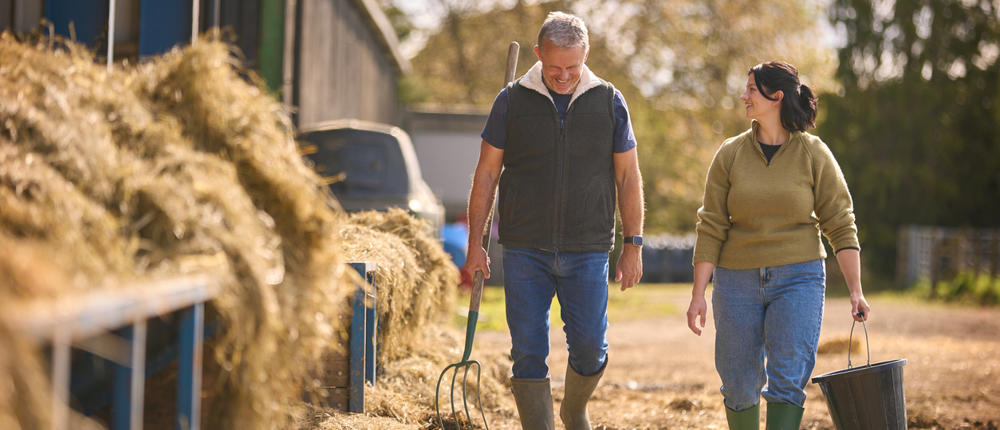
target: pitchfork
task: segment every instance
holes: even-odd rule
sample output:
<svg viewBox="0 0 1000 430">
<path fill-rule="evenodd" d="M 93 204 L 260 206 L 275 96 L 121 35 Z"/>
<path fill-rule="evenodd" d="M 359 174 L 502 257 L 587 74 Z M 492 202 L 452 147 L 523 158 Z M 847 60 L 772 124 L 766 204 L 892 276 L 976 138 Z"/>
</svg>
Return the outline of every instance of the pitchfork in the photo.
<svg viewBox="0 0 1000 430">
<path fill-rule="evenodd" d="M 463 370 L 462 399 L 466 417 L 471 424 L 472 420 L 469 411 L 466 390 L 469 370 L 474 366 L 476 367 L 476 401 L 474 406 L 480 410 L 485 429 L 489 428 L 481 402 L 480 387 L 482 365 L 476 360 L 470 360 L 475 334 L 484 281 L 484 275 L 481 271 L 477 271 L 474 276 L 473 287 L 470 300 L 464 350 L 461 361 L 449 365 L 442 371 L 437 384 L 435 395 L 435 405 L 437 420 L 440 427 L 445 428 L 440 412 L 439 401 L 439 395 L 443 379 L 449 370 L 453 370 L 451 381 L 450 399 L 452 414 L 456 428 L 461 428 L 455 404 L 455 384 L 459 370 Z M 519 49 L 519 45 L 516 41 L 512 41 L 508 48 L 505 76 L 505 86 L 512 82 L 516 66 Z M 489 247 L 490 233 L 492 229 L 492 203 L 482 240 L 483 248 L 488 251 Z"/>
</svg>

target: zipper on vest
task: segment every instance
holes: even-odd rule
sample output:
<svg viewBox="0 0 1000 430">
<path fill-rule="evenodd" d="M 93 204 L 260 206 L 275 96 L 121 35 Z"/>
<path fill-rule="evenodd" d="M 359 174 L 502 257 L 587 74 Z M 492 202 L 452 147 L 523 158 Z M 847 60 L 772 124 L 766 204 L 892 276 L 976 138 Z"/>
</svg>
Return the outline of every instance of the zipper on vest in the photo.
<svg viewBox="0 0 1000 430">
<path fill-rule="evenodd" d="M 564 118 L 559 121 L 560 125 L 559 140 L 558 144 L 560 148 L 558 152 L 561 156 L 559 160 L 558 171 L 558 190 L 562 191 L 566 189 L 566 180 L 565 173 L 567 169 L 567 162 L 569 150 L 566 131 L 567 127 L 566 122 L 570 116 L 571 112 L 574 107 L 571 103 L 568 107 Z M 565 202 L 561 197 L 558 201 L 556 222 L 554 230 L 556 231 L 556 239 L 561 238 L 565 223 L 564 220 Z M 561 244 L 557 239 L 554 246 L 558 249 Z"/>
<path fill-rule="evenodd" d="M 561 222 L 563 205 L 562 188 L 565 154 L 564 154 L 565 128 L 565 118 L 560 118 L 557 109 L 553 103 L 552 110 L 559 123 L 559 128 L 558 133 L 559 139 L 556 143 L 556 149 L 555 153 L 556 157 L 556 172 L 554 188 L 555 190 L 551 241 L 554 251 L 558 251 L 560 243 L 559 238 L 562 229 Z"/>
</svg>

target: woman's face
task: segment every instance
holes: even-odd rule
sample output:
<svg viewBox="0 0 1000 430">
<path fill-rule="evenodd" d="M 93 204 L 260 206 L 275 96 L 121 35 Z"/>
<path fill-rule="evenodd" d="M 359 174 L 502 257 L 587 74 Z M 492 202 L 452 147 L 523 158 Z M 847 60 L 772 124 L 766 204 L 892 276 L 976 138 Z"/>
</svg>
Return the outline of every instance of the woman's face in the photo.
<svg viewBox="0 0 1000 430">
<path fill-rule="evenodd" d="M 780 105 L 782 94 L 781 90 L 769 95 L 774 98 L 778 100 L 770 100 L 766 98 L 759 92 L 755 82 L 754 73 L 749 73 L 744 93 L 741 95 L 741 99 L 744 103 L 746 107 L 746 117 L 750 119 L 757 119 L 759 122 L 764 117 L 772 115 L 780 115 Z"/>
</svg>

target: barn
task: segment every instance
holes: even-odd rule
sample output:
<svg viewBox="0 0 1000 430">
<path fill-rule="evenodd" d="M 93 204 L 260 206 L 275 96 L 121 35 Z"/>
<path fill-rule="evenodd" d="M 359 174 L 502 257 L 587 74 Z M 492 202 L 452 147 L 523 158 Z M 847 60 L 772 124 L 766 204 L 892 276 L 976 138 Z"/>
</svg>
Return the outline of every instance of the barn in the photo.
<svg viewBox="0 0 1000 430">
<path fill-rule="evenodd" d="M 224 29 L 240 49 L 245 64 L 258 72 L 272 91 L 276 92 L 293 112 L 296 125 L 302 127 L 333 119 L 352 118 L 398 125 L 401 114 L 397 92 L 397 81 L 411 66 L 400 53 L 396 36 L 388 20 L 374 0 L 199 0 L 171 2 L 144 0 L 0 0 L 0 31 L 9 30 L 25 33 L 38 29 L 43 20 L 51 24 L 51 29 L 57 34 L 83 42 L 94 49 L 102 59 L 138 61 L 188 43 L 200 32 L 216 27 Z"/>
</svg>

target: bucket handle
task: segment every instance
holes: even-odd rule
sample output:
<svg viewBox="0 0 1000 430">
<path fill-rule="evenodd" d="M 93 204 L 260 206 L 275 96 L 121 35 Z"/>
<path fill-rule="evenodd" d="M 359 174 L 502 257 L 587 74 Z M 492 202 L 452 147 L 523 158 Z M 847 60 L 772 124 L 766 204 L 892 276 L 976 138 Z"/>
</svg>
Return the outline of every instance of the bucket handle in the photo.
<svg viewBox="0 0 1000 430">
<path fill-rule="evenodd" d="M 865 334 L 866 347 L 867 359 L 867 367 L 870 367 L 870 350 L 868 340 L 868 334 L 863 311 L 859 311 L 858 316 L 862 317 L 862 322 Z M 851 349 L 853 342 L 853 332 L 855 325 L 857 321 L 852 319 L 852 326 L 851 328 L 848 346 L 848 368 L 852 368 L 851 361 Z"/>
</svg>

